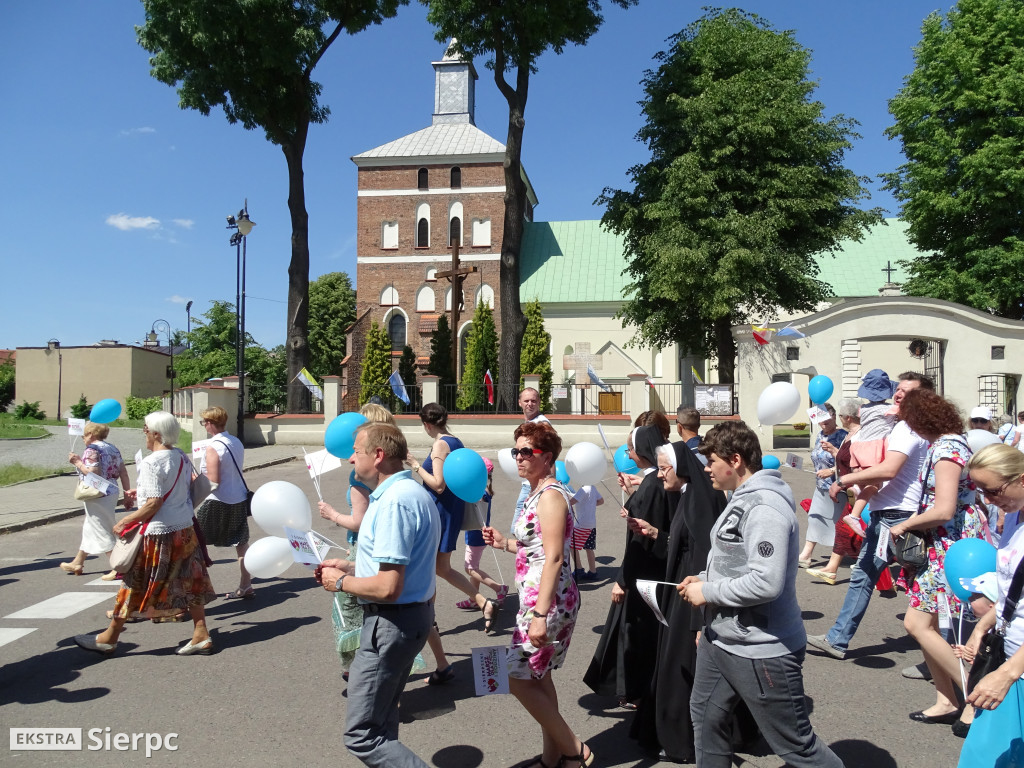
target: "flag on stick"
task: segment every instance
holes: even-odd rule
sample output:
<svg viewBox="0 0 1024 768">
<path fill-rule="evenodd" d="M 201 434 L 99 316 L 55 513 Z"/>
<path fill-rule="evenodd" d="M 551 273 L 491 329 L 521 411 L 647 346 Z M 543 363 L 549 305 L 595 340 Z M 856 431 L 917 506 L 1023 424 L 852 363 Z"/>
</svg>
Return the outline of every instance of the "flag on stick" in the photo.
<svg viewBox="0 0 1024 768">
<path fill-rule="evenodd" d="M 317 384 L 314 377 L 307 369 L 302 368 L 296 377 L 310 392 L 313 396 L 322 401 L 325 398 L 322 390 Z"/>
<path fill-rule="evenodd" d="M 494 393 L 493 378 L 489 369 L 487 369 L 484 376 L 484 383 L 487 394 L 488 404 L 493 405 L 494 403 Z"/>
<path fill-rule="evenodd" d="M 587 364 L 587 372 L 591 382 L 606 392 L 610 392 L 612 391 L 611 387 L 604 382 L 598 375 L 593 368 L 591 364 Z"/>
<path fill-rule="evenodd" d="M 403 381 L 397 370 L 389 377 L 388 382 L 394 395 L 406 405 L 410 405 L 410 399 Z"/>
</svg>

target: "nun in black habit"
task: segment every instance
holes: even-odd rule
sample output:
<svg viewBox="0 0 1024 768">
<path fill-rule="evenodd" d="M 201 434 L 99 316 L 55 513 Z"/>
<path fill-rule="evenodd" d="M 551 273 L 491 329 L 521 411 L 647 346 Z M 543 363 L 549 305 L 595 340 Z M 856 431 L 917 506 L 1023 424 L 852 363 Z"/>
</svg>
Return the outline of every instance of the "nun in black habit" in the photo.
<svg viewBox="0 0 1024 768">
<path fill-rule="evenodd" d="M 625 549 L 618 575 L 612 591 L 612 602 L 603 632 L 592 661 L 584 677 L 584 682 L 598 694 L 618 697 L 620 704 L 632 709 L 637 701 L 648 692 L 655 669 L 659 622 L 634 587 L 638 579 L 660 580 L 664 578 L 668 541 L 664 539 L 659 541 L 635 532 L 627 532 Z M 655 451 L 657 447 L 665 442 L 658 428 L 652 425 L 636 428 L 630 435 L 633 459 L 644 474 L 640 487 L 626 500 L 625 509 L 629 516 L 644 521 L 657 528 L 667 530 L 671 515 L 678 501 L 678 494 L 667 492 L 657 474 Z"/>
<path fill-rule="evenodd" d="M 689 706 L 696 665 L 698 636 L 704 624 L 701 611 L 684 602 L 673 587 L 659 589 L 660 604 L 669 626 L 660 626 L 657 654 L 657 666 L 649 690 L 641 700 L 629 734 L 647 750 L 656 754 L 665 762 L 694 762 L 694 733 Z M 679 442 L 657 450 L 658 474 L 668 492 L 680 491 L 679 501 L 668 530 L 656 528 L 647 523 L 630 522 L 630 528 L 655 541 L 667 539 L 666 569 L 659 580 L 677 584 L 688 576 L 699 574 L 706 566 L 711 544 L 711 530 L 728 502 L 725 494 L 714 489 L 701 461 L 685 443 Z M 757 735 L 756 725 L 744 706 L 742 712 L 737 711 L 734 740 L 738 743 L 747 742 Z"/>
</svg>

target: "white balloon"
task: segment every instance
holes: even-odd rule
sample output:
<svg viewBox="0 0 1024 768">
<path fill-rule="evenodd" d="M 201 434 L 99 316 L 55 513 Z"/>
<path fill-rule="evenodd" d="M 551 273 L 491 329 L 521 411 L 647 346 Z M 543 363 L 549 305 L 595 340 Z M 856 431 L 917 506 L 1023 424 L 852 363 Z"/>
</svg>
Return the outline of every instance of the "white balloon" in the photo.
<svg viewBox="0 0 1024 768">
<path fill-rule="evenodd" d="M 283 574 L 294 561 L 291 544 L 287 539 L 274 536 L 269 536 L 257 540 L 250 545 L 244 557 L 244 564 L 247 571 L 252 575 L 259 578 L 274 578 Z"/>
<path fill-rule="evenodd" d="M 252 500 L 252 517 L 270 536 L 287 537 L 283 527 L 288 527 L 302 531 L 310 530 L 312 521 L 311 510 L 308 498 L 303 490 L 294 484 L 284 481 L 270 481 L 257 489 Z"/>
<path fill-rule="evenodd" d="M 788 421 L 797 411 L 800 405 L 800 393 L 793 384 L 788 382 L 774 382 L 764 389 L 759 396 L 757 406 L 757 417 L 760 424 L 765 425 L 774 425 Z"/>
<path fill-rule="evenodd" d="M 976 453 L 986 446 L 1003 442 L 996 434 L 986 430 L 975 429 L 967 432 L 967 442 L 973 453 Z"/>
<path fill-rule="evenodd" d="M 607 468 L 607 458 L 604 451 L 595 444 L 587 442 L 581 442 L 571 447 L 568 451 L 565 458 L 565 464 L 572 483 L 577 488 L 584 485 L 596 485 L 605 475 Z"/>
<path fill-rule="evenodd" d="M 501 468 L 509 478 L 516 480 L 521 480 L 518 470 L 517 462 L 512 455 L 512 449 L 504 448 L 497 451 L 497 455 L 498 461 Z"/>
</svg>

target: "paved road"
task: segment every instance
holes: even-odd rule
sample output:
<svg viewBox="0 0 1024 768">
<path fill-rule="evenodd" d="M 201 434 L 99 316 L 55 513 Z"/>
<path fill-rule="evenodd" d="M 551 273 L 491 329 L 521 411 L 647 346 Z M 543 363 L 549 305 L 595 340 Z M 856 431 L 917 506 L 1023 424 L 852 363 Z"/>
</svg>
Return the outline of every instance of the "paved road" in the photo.
<svg viewBox="0 0 1024 768">
<path fill-rule="evenodd" d="M 305 768 L 359 766 L 340 744 L 346 694 L 332 645 L 328 598 L 297 565 L 278 579 L 258 582 L 254 601 L 217 601 L 209 607 L 210 624 L 219 652 L 209 657 L 178 658 L 173 652 L 191 634 L 187 625 L 128 624 L 117 656 L 104 659 L 75 648 L 70 639 L 74 634 L 100 630 L 116 589 L 95 580 L 104 570 L 99 559 L 89 559 L 86 577 L 65 576 L 55 565 L 78 549 L 79 517 L 0 536 L 0 643 L 16 630 L 32 630 L 0 646 L 0 724 L 9 727 L 81 727 L 127 733 L 179 733 L 176 752 L 157 753 L 149 760 L 140 752 L 22 752 L 16 765 L 39 766 L 89 765 L 298 766 Z M 899 669 L 921 658 L 903 634 L 901 619 L 907 600 L 903 597 L 874 600 L 848 661 L 840 662 L 810 652 L 805 665 L 807 696 L 816 730 L 841 756 L 849 768 L 909 768 L 954 765 L 961 743 L 946 728 L 911 723 L 906 714 L 934 701 L 930 684 L 901 679 Z M 511 696 L 474 697 L 470 684 L 469 649 L 508 642 L 513 610 L 501 614 L 497 636 L 484 636 L 480 618 L 452 607 L 460 595 L 444 583 L 439 586 L 438 620 L 458 678 L 444 687 L 426 687 L 422 675 L 410 684 L 402 700 L 402 739 L 436 768 L 504 768 L 539 752 L 539 731 Z M 586 688 L 581 681 L 605 619 L 612 577 L 623 543 L 623 527 L 611 505 L 601 506 L 598 541 L 602 581 L 585 585 L 582 611 L 566 666 L 555 675 L 564 715 L 597 754 L 597 766 L 649 766 L 627 735 L 631 715 Z M 801 574 L 798 587 L 808 633 L 823 633 L 839 609 L 846 582 L 829 588 Z M 316 499 L 305 468 L 294 462 L 246 473 L 254 488 L 274 478 L 294 482 Z M 74 604 L 101 601 L 62 618 L 10 618 L 11 614 L 61 596 Z M 237 576 L 231 550 L 215 549 L 212 577 L 219 592 L 234 588 Z M 518 487 L 497 473 L 498 523 L 507 523 Z M 341 500 L 345 477 L 337 471 L 323 480 L 328 500 Z M 801 499 L 810 491 L 811 475 L 783 469 Z M 747 765 L 770 768 L 781 765 L 774 756 L 746 755 Z M 512 558 L 497 552 L 504 580 L 512 581 Z M 313 527 L 331 538 L 340 529 L 319 520 Z"/>
<path fill-rule="evenodd" d="M 61 470 L 69 469 L 67 459 L 72 443 L 65 426 L 43 426 L 51 435 L 36 439 L 0 440 L 0 467 L 16 463 L 27 465 L 57 468 Z M 112 428 L 108 440 L 118 447 L 126 461 L 131 461 L 137 451 L 146 447 L 141 430 L 137 428 Z M 75 452 L 81 453 L 83 446 L 82 438 L 78 436 L 75 446 Z"/>
</svg>

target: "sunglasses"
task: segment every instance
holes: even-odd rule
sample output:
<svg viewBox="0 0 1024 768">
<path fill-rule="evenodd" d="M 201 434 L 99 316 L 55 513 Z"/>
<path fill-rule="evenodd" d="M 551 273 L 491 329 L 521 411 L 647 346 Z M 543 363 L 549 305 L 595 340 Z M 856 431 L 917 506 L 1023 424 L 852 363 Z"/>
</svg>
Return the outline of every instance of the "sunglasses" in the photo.
<svg viewBox="0 0 1024 768">
<path fill-rule="evenodd" d="M 539 455 L 543 453 L 541 450 L 528 447 L 525 447 L 520 449 L 512 448 L 511 452 L 513 459 L 520 457 L 524 459 L 530 459 L 535 455 Z"/>
<path fill-rule="evenodd" d="M 991 420 L 983 418 L 971 418 L 969 422 L 973 424 L 978 423 L 987 423 Z"/>
<path fill-rule="evenodd" d="M 976 484 L 976 489 L 982 493 L 985 496 L 989 498 L 995 498 L 1003 496 L 1006 489 L 1016 478 L 1007 481 L 997 489 L 993 490 L 984 488 Z"/>
</svg>

